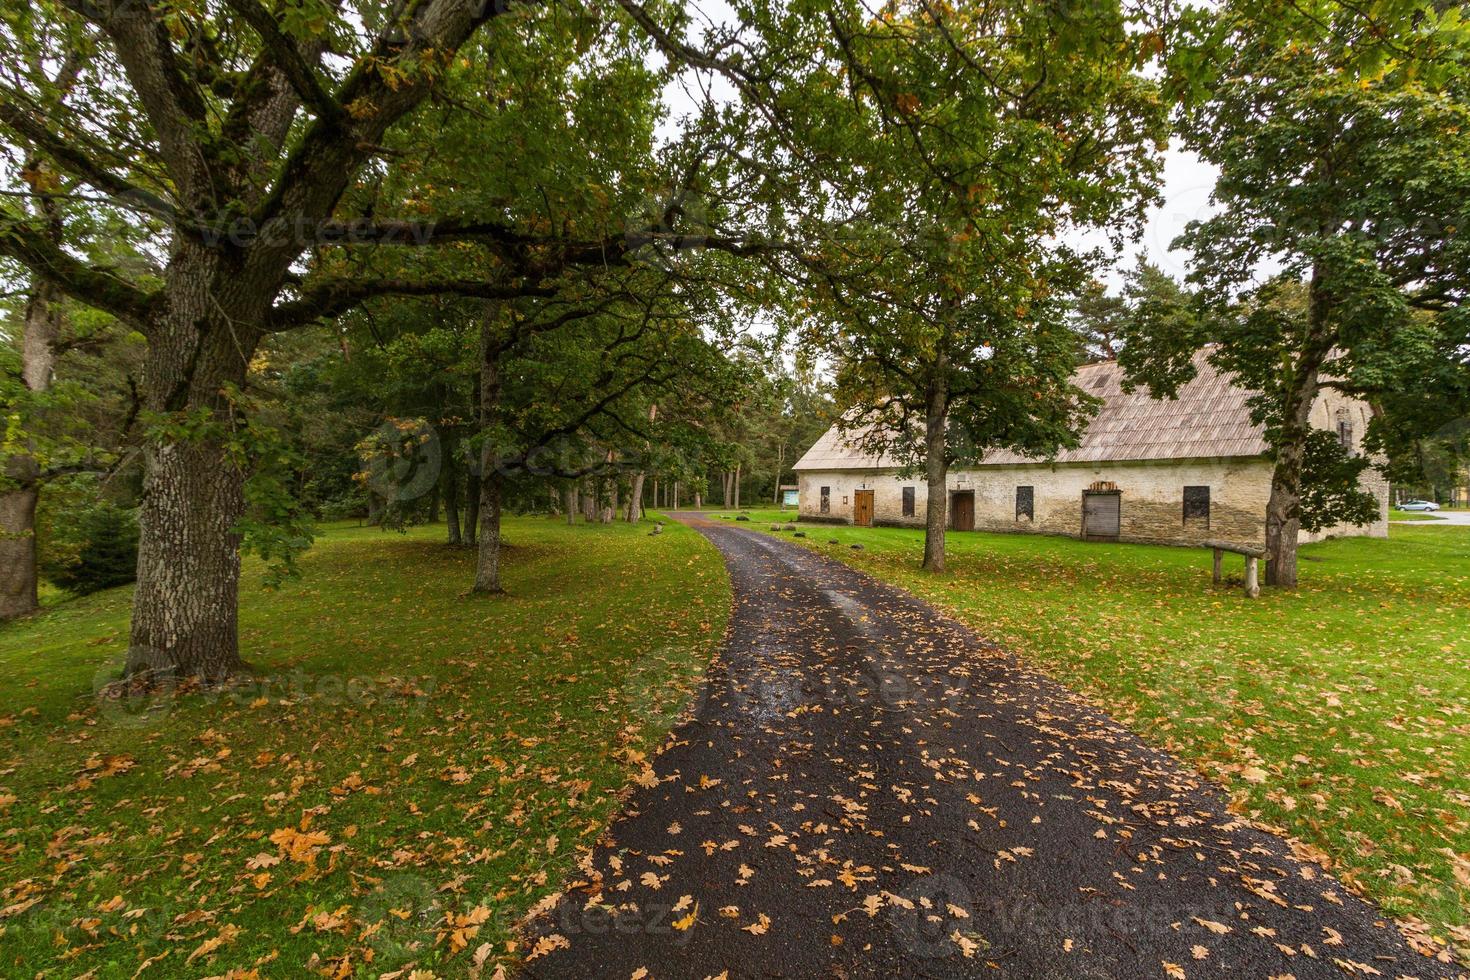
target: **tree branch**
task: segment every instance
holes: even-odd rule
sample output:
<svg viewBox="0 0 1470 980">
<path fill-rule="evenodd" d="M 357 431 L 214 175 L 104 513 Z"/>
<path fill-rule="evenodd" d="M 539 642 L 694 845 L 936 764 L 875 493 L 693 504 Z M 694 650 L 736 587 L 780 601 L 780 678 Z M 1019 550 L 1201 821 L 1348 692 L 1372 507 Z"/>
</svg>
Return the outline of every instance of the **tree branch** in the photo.
<svg viewBox="0 0 1470 980">
<path fill-rule="evenodd" d="M 147 317 L 155 297 L 107 270 L 81 262 L 66 252 L 47 235 L 25 221 L 0 212 L 0 254 L 17 260 L 36 275 L 54 283 L 65 293 L 82 303 L 112 314 L 142 330 L 146 329 Z"/>
<path fill-rule="evenodd" d="M 314 69 L 302 55 L 296 44 L 282 33 L 272 14 L 256 0 L 226 0 L 227 5 L 239 15 L 257 34 L 270 57 L 302 100 L 318 117 L 335 122 L 343 118 L 343 109 L 323 87 Z"/>
<path fill-rule="evenodd" d="M 264 329 L 273 332 L 287 330 L 316 319 L 336 316 L 369 299 L 384 296 L 415 296 L 448 295 L 488 299 L 546 298 L 557 295 L 557 288 L 506 284 L 477 279 L 419 280 L 390 278 L 370 279 L 322 279 L 303 288 L 298 298 L 281 303 L 272 309 Z"/>
<path fill-rule="evenodd" d="M 42 123 L 15 102 L 14 94 L 0 89 L 0 123 L 12 130 L 58 164 L 87 183 L 119 199 L 118 203 L 123 206 L 135 205 L 145 211 L 166 219 L 172 219 L 175 211 L 167 201 L 137 186 L 106 168 L 71 142 L 58 137 L 56 125 Z"/>
</svg>

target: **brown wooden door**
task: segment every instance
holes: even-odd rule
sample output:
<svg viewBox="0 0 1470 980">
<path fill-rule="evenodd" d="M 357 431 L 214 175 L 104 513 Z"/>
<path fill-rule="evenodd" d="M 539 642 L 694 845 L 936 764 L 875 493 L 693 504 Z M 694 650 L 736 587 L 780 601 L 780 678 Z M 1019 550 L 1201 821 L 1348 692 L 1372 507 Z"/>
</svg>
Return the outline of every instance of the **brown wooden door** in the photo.
<svg viewBox="0 0 1470 980">
<path fill-rule="evenodd" d="M 1085 538 L 1115 539 L 1119 536 L 1120 528 L 1121 496 L 1117 493 L 1096 493 L 1088 492 L 1083 494 L 1083 533 Z"/>
<path fill-rule="evenodd" d="M 874 503 L 874 491 L 868 490 L 857 490 L 854 496 L 854 523 L 859 526 L 871 527 L 873 522 Z"/>
<path fill-rule="evenodd" d="M 964 491 L 953 493 L 951 503 L 952 528 L 957 531 L 973 531 L 975 526 L 974 501 L 974 491 Z"/>
</svg>

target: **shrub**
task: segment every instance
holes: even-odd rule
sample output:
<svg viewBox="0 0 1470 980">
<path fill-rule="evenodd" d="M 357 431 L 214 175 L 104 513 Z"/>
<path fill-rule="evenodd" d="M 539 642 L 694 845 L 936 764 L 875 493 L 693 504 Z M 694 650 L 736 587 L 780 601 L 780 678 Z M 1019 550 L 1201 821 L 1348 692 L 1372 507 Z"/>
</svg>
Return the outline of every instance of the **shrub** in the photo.
<svg viewBox="0 0 1470 980">
<path fill-rule="evenodd" d="M 93 502 L 57 517 L 45 563 L 46 574 L 54 584 L 79 596 L 131 582 L 135 579 L 139 531 L 134 510 L 105 502 Z"/>
</svg>

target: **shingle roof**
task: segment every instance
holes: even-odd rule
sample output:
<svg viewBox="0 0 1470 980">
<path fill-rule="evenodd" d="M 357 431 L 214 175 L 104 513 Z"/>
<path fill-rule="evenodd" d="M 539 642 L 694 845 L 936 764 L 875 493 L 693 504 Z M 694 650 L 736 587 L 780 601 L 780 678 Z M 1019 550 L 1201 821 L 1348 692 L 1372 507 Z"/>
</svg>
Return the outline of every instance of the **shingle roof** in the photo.
<svg viewBox="0 0 1470 980">
<path fill-rule="evenodd" d="M 1251 392 L 1239 387 L 1207 362 L 1208 349 L 1195 354 L 1196 377 L 1181 388 L 1177 400 L 1153 399 L 1143 387 L 1126 394 L 1122 388 L 1122 371 L 1116 360 L 1081 366 L 1072 378 L 1075 386 L 1104 401 L 1075 449 L 1062 450 L 1054 460 L 1065 463 L 1261 456 L 1267 449 L 1262 429 L 1251 422 L 1247 402 Z M 862 430 L 856 430 L 845 439 L 833 425 L 794 466 L 795 470 L 883 469 L 899 465 L 890 456 L 867 454 L 851 443 L 858 441 Z M 980 465 L 1005 465 L 1040 461 L 1005 450 L 990 453 Z"/>
</svg>

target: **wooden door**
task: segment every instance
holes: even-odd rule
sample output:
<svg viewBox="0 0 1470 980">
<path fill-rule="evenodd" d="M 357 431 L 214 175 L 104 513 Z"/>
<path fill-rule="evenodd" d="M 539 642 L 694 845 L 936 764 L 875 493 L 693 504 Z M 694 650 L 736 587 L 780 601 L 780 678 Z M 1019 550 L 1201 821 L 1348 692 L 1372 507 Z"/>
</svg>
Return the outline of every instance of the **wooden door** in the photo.
<svg viewBox="0 0 1470 980">
<path fill-rule="evenodd" d="M 1113 492 L 1085 492 L 1083 496 L 1083 534 L 1086 539 L 1117 539 L 1120 533 L 1121 495 Z"/>
<path fill-rule="evenodd" d="M 957 531 L 973 531 L 975 526 L 974 499 L 974 491 L 962 491 L 953 493 L 951 503 L 951 518 L 952 528 Z"/>
<path fill-rule="evenodd" d="M 871 527 L 873 523 L 874 501 L 874 490 L 857 490 L 854 496 L 854 523 L 858 526 Z"/>
</svg>

